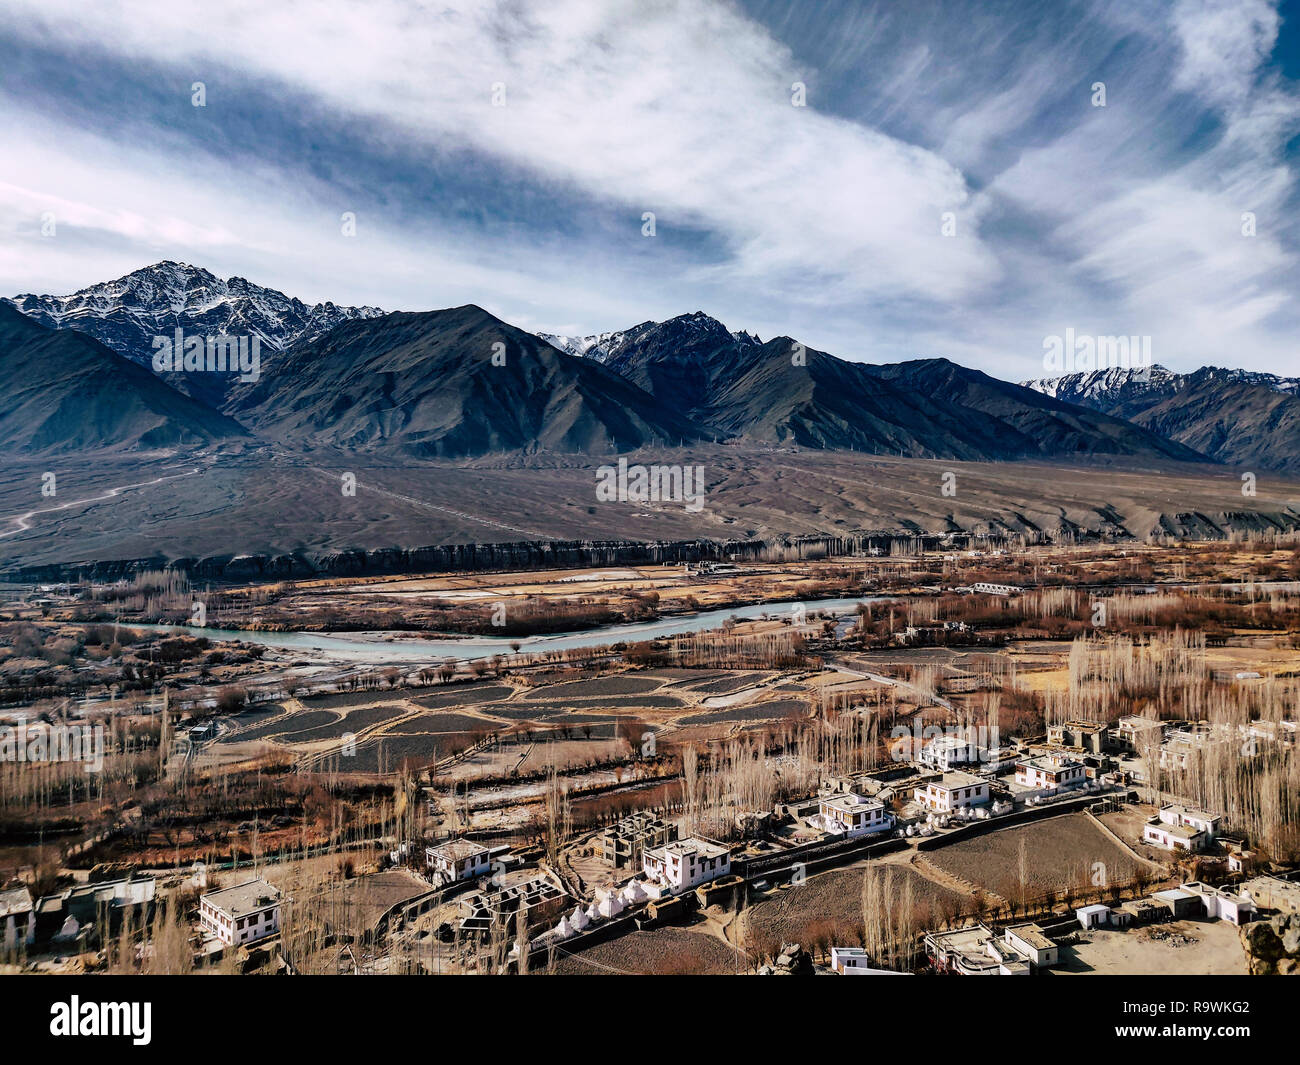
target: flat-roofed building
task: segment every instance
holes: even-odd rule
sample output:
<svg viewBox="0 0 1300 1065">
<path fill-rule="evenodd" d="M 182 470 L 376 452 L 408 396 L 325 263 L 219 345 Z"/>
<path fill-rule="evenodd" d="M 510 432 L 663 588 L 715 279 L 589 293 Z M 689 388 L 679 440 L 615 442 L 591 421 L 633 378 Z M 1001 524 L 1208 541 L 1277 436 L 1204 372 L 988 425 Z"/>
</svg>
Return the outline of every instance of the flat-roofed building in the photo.
<svg viewBox="0 0 1300 1065">
<path fill-rule="evenodd" d="M 895 819 L 883 802 L 871 799 L 855 793 L 847 793 L 821 799 L 819 803 L 819 816 L 822 826 L 826 831 L 852 837 L 888 831 L 894 827 Z"/>
<path fill-rule="evenodd" d="M 1030 968 L 1026 959 L 985 925 L 977 924 L 947 931 L 927 933 L 924 941 L 927 952 L 935 968 L 941 971 L 961 975 L 981 976 L 1004 975 L 1030 975 Z"/>
<path fill-rule="evenodd" d="M 1096 755 L 1101 755 L 1112 746 L 1111 730 L 1104 723 L 1096 722 L 1068 721 L 1047 726 L 1047 743 L 1052 746 L 1075 748 Z"/>
<path fill-rule="evenodd" d="M 643 855 L 647 849 L 659 847 L 678 838 L 679 830 L 677 825 L 646 813 L 636 813 L 622 819 L 616 823 L 607 827 L 601 837 L 601 856 L 616 868 L 640 867 Z"/>
<path fill-rule="evenodd" d="M 516 931 L 521 915 L 528 927 L 534 927 L 564 910 L 573 899 L 562 886 L 543 876 L 538 876 L 528 880 L 483 892 L 477 892 L 463 899 L 459 905 L 461 932 L 487 935 L 495 928 L 511 932 Z"/>
<path fill-rule="evenodd" d="M 648 880 L 672 894 L 677 894 L 728 874 L 730 870 L 730 854 L 726 847 L 711 841 L 692 836 L 670 842 L 661 847 L 648 849 L 643 856 L 643 870 Z"/>
<path fill-rule="evenodd" d="M 958 772 L 943 773 L 942 779 L 929 782 L 914 789 L 914 800 L 923 807 L 936 812 L 951 812 L 959 808 L 982 805 L 990 802 L 990 787 L 988 781 L 968 773 Z"/>
<path fill-rule="evenodd" d="M 1243 894 L 1247 895 L 1259 909 L 1265 909 L 1294 914 L 1300 913 L 1300 882 L 1287 881 L 1270 875 L 1258 875 L 1244 882 L 1240 886 Z"/>
<path fill-rule="evenodd" d="M 490 870 L 491 866 L 489 849 L 481 844 L 465 839 L 457 839 L 440 845 L 426 847 L 426 862 L 431 871 L 448 883 L 463 880 L 476 879 L 486 875 Z"/>
<path fill-rule="evenodd" d="M 1167 908 L 1169 917 L 1176 920 L 1197 916 L 1202 910 L 1200 899 L 1197 894 L 1178 888 L 1172 888 L 1154 892 L 1150 897 L 1157 904 Z"/>
<path fill-rule="evenodd" d="M 1200 850 L 1205 844 L 1207 838 L 1205 832 L 1187 825 L 1163 823 L 1159 818 L 1152 818 L 1143 826 L 1143 841 L 1166 850 L 1175 851 L 1179 850 L 1192 851 Z"/>
<path fill-rule="evenodd" d="M 237 886 L 206 894 L 200 897 L 200 921 L 203 927 L 224 944 L 236 946 L 249 944 L 278 934 L 281 922 L 281 891 L 262 879 L 253 879 Z"/>
<path fill-rule="evenodd" d="M 980 749 L 977 744 L 959 735 L 943 735 L 935 738 L 923 746 L 917 756 L 917 761 L 931 768 L 946 772 L 957 766 L 978 763 L 980 759 Z"/>
<path fill-rule="evenodd" d="M 1047 936 L 1038 924 L 1031 922 L 1008 926 L 1004 931 L 1004 941 L 1036 967 L 1050 967 L 1058 962 L 1059 950 L 1057 944 Z"/>
<path fill-rule="evenodd" d="M 1048 754 L 1022 759 L 1016 763 L 1016 783 L 1024 787 L 1054 792 L 1082 786 L 1086 783 L 1086 768 L 1082 762 L 1061 754 Z"/>
<path fill-rule="evenodd" d="M 1200 899 L 1206 917 L 1222 920 L 1237 926 L 1250 922 L 1257 914 L 1256 904 L 1250 896 L 1243 892 L 1234 892 L 1218 887 L 1200 882 L 1193 881 L 1182 885 L 1183 890 L 1194 895 Z"/>
<path fill-rule="evenodd" d="M 1214 838 L 1218 833 L 1222 819 L 1221 815 L 1192 807 L 1175 804 L 1171 804 L 1160 808 L 1158 818 L 1162 823 L 1172 825 L 1184 825 L 1202 832 L 1209 838 Z"/>
<path fill-rule="evenodd" d="M 1113 729 L 1113 734 L 1116 745 L 1127 751 L 1139 753 L 1151 746 L 1157 746 L 1163 741 L 1164 727 L 1159 720 L 1136 715 L 1129 715 L 1118 719 Z"/>
</svg>

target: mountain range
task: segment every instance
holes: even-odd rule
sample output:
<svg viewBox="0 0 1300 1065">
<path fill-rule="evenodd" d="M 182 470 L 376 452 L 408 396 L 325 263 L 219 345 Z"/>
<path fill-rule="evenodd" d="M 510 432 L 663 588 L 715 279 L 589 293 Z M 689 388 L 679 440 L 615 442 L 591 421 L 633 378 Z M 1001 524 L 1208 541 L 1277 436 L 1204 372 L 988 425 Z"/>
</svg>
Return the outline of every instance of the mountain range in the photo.
<svg viewBox="0 0 1300 1065">
<path fill-rule="evenodd" d="M 346 320 L 381 316 L 379 308 L 338 306 L 329 302 L 312 305 L 239 277 L 221 279 L 206 269 L 164 260 L 111 281 L 96 284 L 65 296 L 22 294 L 6 300 L 29 317 L 52 328 L 71 328 L 92 336 L 118 354 L 142 366 L 152 365 L 154 337 L 172 337 L 178 327 L 191 334 L 257 337 L 270 353 L 282 351 L 299 341 L 315 339 Z M 219 407 L 224 401 L 229 382 L 223 378 L 202 374 L 177 376 L 171 383 L 178 389 Z"/>
<path fill-rule="evenodd" d="M 1111 456 L 1148 460 L 1246 462 L 1277 469 L 1297 469 L 1297 380 L 1211 368 L 1182 376 L 1157 367 L 1141 375 L 1119 370 L 1015 385 L 941 358 L 882 365 L 849 362 L 782 336 L 764 342 L 700 312 L 591 337 L 528 334 L 473 305 L 435 311 L 383 313 L 375 308 L 305 303 L 237 277 L 226 279 L 187 264 L 163 262 L 67 296 L 19 295 L 0 307 L 0 352 L 10 384 L 0 445 L 9 452 L 177 447 L 231 441 L 268 444 L 298 452 L 329 448 L 411 458 L 466 458 L 499 452 L 603 454 L 704 441 L 972 460 L 1059 459 Z M 254 336 L 266 347 L 259 373 L 242 381 L 235 372 L 153 372 L 154 341 L 180 328 L 186 336 Z"/>
<path fill-rule="evenodd" d="M 205 447 L 220 442 L 246 439 L 247 433 L 237 422 L 200 401 L 176 391 L 151 371 L 121 356 L 81 331 L 48 328 L 6 304 L 0 304 L 0 355 L 5 371 L 6 387 L 0 394 L 0 453 L 45 454 L 149 450 L 179 447 Z"/>
<path fill-rule="evenodd" d="M 1114 368 L 1026 382 L 1025 386 L 1046 395 L 1124 419 L 1195 450 L 1216 462 L 1288 471 L 1300 470 L 1300 379 L 1248 371 L 1207 366 L 1189 374 L 1177 374 L 1157 364 L 1146 368 Z"/>
</svg>

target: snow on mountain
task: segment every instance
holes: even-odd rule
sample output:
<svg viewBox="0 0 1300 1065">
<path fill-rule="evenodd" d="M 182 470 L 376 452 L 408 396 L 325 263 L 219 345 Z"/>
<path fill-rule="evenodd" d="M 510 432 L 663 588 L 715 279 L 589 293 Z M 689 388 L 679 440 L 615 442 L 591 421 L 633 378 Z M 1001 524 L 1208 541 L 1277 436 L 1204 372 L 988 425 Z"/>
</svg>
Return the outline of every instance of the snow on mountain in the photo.
<svg viewBox="0 0 1300 1065">
<path fill-rule="evenodd" d="M 260 337 L 262 344 L 278 352 L 301 340 L 315 339 L 341 322 L 356 318 L 373 318 L 385 313 L 377 308 L 339 306 L 331 302 L 310 305 L 237 276 L 223 280 L 204 268 L 164 260 L 114 280 L 99 283 L 65 296 L 25 294 L 4 300 L 35 320 L 50 327 L 72 328 L 95 337 L 111 349 L 142 365 L 151 365 L 154 336 L 171 336 L 178 326 L 188 334 Z"/>
<path fill-rule="evenodd" d="M 1115 368 L 1075 373 L 1056 378 L 1049 378 L 1020 382 L 1023 386 L 1064 401 L 1109 410 L 1118 400 L 1131 401 L 1140 397 L 1166 397 L 1185 388 L 1190 378 L 1234 381 L 1263 386 L 1277 392 L 1300 396 L 1300 378 L 1287 378 L 1267 373 L 1240 369 L 1205 367 L 1193 374 L 1177 374 L 1156 364 L 1145 368 Z"/>
<path fill-rule="evenodd" d="M 590 358 L 598 362 L 604 362 L 608 356 L 611 345 L 621 340 L 623 333 L 619 331 L 581 337 L 575 336 L 563 336 L 546 333 L 537 333 L 538 338 L 548 343 L 559 350 L 574 356 Z"/>
<path fill-rule="evenodd" d="M 1021 382 L 1022 386 L 1063 401 L 1092 406 L 1099 400 L 1124 394 L 1177 390 L 1180 376 L 1157 364 L 1148 367 L 1115 368 L 1075 373 L 1056 378 L 1048 378 Z"/>
<path fill-rule="evenodd" d="M 720 322 L 703 312 L 696 312 L 661 322 L 647 321 L 627 329 L 586 336 L 563 336 L 546 333 L 536 334 L 539 338 L 566 353 L 603 363 L 607 362 L 632 343 L 642 341 L 650 334 L 657 331 L 670 331 L 675 339 L 689 343 L 702 337 L 725 334 L 738 343 L 758 346 L 761 342 L 757 336 L 746 331 L 728 332 Z"/>
</svg>

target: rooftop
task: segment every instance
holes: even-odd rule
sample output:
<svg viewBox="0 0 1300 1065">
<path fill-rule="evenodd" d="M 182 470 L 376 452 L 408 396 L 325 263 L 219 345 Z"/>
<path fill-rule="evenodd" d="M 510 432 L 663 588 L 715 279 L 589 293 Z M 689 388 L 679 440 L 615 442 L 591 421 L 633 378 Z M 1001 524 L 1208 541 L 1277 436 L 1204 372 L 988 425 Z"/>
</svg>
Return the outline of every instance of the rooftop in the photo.
<svg viewBox="0 0 1300 1065">
<path fill-rule="evenodd" d="M 1156 826 L 1167 833 L 1185 839 L 1190 839 L 1203 834 L 1203 831 L 1184 824 L 1169 824 L 1156 820 L 1152 820 L 1147 823 Z"/>
<path fill-rule="evenodd" d="M 1127 715 L 1119 718 L 1116 723 L 1118 727 L 1133 729 L 1146 729 L 1150 728 L 1163 727 L 1159 720 L 1137 715 Z"/>
<path fill-rule="evenodd" d="M 214 908 L 232 916 L 258 911 L 279 902 L 281 891 L 262 879 L 255 879 L 239 885 L 203 895 L 200 899 Z"/>
<path fill-rule="evenodd" d="M 24 885 L 14 888 L 0 891 L 0 918 L 27 913 L 33 909 L 33 902 L 29 890 Z"/>
<path fill-rule="evenodd" d="M 463 839 L 457 839 L 438 846 L 428 847 L 429 852 L 452 861 L 459 861 L 488 852 L 488 848 L 474 841 Z"/>
<path fill-rule="evenodd" d="M 1174 804 L 1170 804 L 1160 808 L 1162 813 L 1168 811 L 1171 816 L 1184 816 L 1200 820 L 1211 821 L 1220 820 L 1220 815 L 1197 808 Z"/>
<path fill-rule="evenodd" d="M 729 849 L 719 844 L 696 837 L 688 837 L 669 843 L 646 853 L 655 854 L 661 853 L 665 855 L 675 854 L 682 857 L 697 855 L 703 858 L 713 858 L 729 854 Z"/>
<path fill-rule="evenodd" d="M 943 773 L 941 781 L 936 783 L 945 788 L 952 789 L 970 787 L 987 784 L 982 778 L 968 773 L 957 771 Z"/>
<path fill-rule="evenodd" d="M 1055 944 L 1050 938 L 1046 936 L 1039 925 L 1031 922 L 1007 927 L 1006 932 L 1013 935 L 1036 950 L 1043 950 L 1052 948 Z"/>
<path fill-rule="evenodd" d="M 865 797 L 856 793 L 849 792 L 821 799 L 821 804 L 847 813 L 875 809 L 883 809 L 883 802 Z"/>
<path fill-rule="evenodd" d="M 1017 766 L 1028 766 L 1046 772 L 1053 772 L 1061 769 L 1081 767 L 1083 763 L 1069 757 L 1057 754 L 1047 754 L 1018 759 Z"/>
</svg>

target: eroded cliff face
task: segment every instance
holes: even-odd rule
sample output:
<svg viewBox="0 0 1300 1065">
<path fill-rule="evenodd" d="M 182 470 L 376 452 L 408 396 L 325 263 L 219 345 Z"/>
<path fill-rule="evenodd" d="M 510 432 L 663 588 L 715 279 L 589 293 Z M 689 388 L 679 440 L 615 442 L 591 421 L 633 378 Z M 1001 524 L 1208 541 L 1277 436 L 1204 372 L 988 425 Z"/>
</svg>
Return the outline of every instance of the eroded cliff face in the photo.
<svg viewBox="0 0 1300 1065">
<path fill-rule="evenodd" d="M 1253 975 L 1300 975 L 1300 914 L 1284 914 L 1245 925 L 1240 930 L 1240 938 L 1246 953 L 1249 971 Z"/>
<path fill-rule="evenodd" d="M 590 567 L 757 559 L 774 546 L 763 540 L 600 541 L 555 540 L 432 546 L 419 548 L 270 555 L 226 555 L 201 558 L 116 560 L 11 569 L 5 576 L 11 581 L 117 580 L 147 569 L 175 568 L 195 579 L 235 582 L 328 576 L 358 576 L 440 572 L 479 572 Z M 796 538 L 781 546 L 794 558 L 855 551 L 874 545 L 887 552 L 890 537 L 817 537 Z"/>
</svg>

